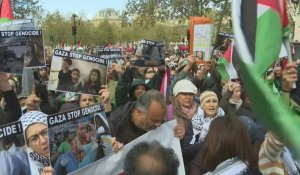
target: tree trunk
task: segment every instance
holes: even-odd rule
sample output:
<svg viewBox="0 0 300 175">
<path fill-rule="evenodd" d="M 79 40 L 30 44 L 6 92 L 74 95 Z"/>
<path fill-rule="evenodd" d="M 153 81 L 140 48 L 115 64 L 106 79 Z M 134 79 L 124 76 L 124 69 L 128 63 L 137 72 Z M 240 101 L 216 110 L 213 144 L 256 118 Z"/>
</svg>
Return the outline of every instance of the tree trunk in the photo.
<svg viewBox="0 0 300 175">
<path fill-rule="evenodd" d="M 217 37 L 218 39 L 218 34 L 220 31 L 220 30 L 222 23 L 224 15 L 226 11 L 225 10 L 227 9 L 225 9 L 228 3 L 228 0 L 225 0 L 224 4 L 222 10 L 223 8 L 222 14 L 221 12 L 221 17 L 218 25 L 217 32 L 215 38 L 215 47 L 218 41 L 218 40 Z"/>
<path fill-rule="evenodd" d="M 199 0 L 198 2 L 200 14 L 200 16 L 203 16 L 203 0 Z"/>
</svg>

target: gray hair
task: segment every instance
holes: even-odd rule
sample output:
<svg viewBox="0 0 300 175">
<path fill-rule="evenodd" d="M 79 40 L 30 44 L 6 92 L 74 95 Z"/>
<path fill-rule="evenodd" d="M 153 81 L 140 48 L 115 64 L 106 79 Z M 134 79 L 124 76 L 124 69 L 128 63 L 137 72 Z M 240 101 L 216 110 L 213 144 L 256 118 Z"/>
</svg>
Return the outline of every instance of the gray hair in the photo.
<svg viewBox="0 0 300 175">
<path fill-rule="evenodd" d="M 149 109 L 152 102 L 155 101 L 159 103 L 160 103 L 163 108 L 166 108 L 166 104 L 164 96 L 157 90 L 152 89 L 145 92 L 136 100 L 136 104 L 135 107 L 140 110 L 144 112 L 148 112 Z"/>
<path fill-rule="evenodd" d="M 148 143 L 149 142 L 142 142 L 135 145 L 126 155 L 123 167 L 126 175 L 178 175 L 179 160 L 173 149 L 169 148 L 166 148 L 156 141 Z"/>
</svg>

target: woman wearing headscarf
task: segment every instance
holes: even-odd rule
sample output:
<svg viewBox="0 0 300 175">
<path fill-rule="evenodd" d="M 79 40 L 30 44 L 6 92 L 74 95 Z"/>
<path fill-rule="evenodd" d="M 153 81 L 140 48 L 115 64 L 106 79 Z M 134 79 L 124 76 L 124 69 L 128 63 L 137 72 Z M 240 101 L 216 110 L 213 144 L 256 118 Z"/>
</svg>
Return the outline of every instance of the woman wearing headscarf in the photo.
<svg viewBox="0 0 300 175">
<path fill-rule="evenodd" d="M 224 111 L 219 107 L 218 102 L 218 98 L 216 94 L 212 91 L 204 91 L 200 96 L 200 105 L 197 109 L 196 113 L 191 120 L 188 125 L 185 136 L 184 136 L 182 148 L 183 156 L 185 163 L 188 164 L 194 157 L 198 152 L 200 150 L 201 146 L 204 141 L 209 130 L 210 125 L 212 121 L 216 118 L 221 117 L 225 115 Z"/>
<path fill-rule="evenodd" d="M 224 110 L 226 115 L 232 116 L 236 116 L 237 115 L 237 111 L 241 106 L 243 102 L 241 98 L 241 85 L 238 83 L 229 81 L 226 85 L 224 85 L 222 92 L 222 98 L 220 102 L 220 107 Z"/>
<path fill-rule="evenodd" d="M 31 172 L 32 175 L 49 174 L 54 174 L 54 170 L 50 165 L 50 158 L 49 160 L 50 153 L 48 135 L 47 119 L 47 115 L 42 112 L 38 111 L 30 111 L 21 116 L 20 120 L 22 123 L 23 131 L 25 139 L 26 144 L 25 147 L 25 152 L 27 153 Z"/>
<path fill-rule="evenodd" d="M 179 81 L 174 85 L 173 92 L 172 105 L 171 103 L 168 107 L 167 121 L 174 120 L 172 119 L 177 119 L 177 122 L 181 124 L 184 128 L 187 128 L 188 123 L 196 113 L 197 111 L 197 107 L 198 105 L 194 99 L 195 96 L 197 92 L 197 89 L 195 85 L 190 81 L 186 79 L 184 79 Z"/>
</svg>

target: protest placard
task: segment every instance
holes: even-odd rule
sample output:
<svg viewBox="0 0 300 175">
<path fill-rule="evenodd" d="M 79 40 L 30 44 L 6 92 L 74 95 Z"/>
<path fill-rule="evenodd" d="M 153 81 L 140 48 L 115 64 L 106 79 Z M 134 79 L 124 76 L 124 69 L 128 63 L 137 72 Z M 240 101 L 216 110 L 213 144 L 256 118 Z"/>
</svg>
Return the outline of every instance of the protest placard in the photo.
<svg viewBox="0 0 300 175">
<path fill-rule="evenodd" d="M 124 163 L 124 159 L 129 150 L 138 143 L 146 141 L 147 142 L 157 141 L 163 146 L 168 148 L 172 148 L 177 156 L 180 163 L 178 170 L 178 175 L 185 175 L 185 171 L 184 166 L 181 150 L 180 142 L 178 138 L 174 137 L 173 129 L 176 124 L 176 120 L 175 120 L 165 123 L 158 128 L 154 130 L 152 130 L 129 143 L 116 153 L 110 155 L 105 158 L 98 161 L 82 169 L 70 174 L 74 175 L 78 175 L 85 174 L 94 175 L 98 174 L 105 175 L 118 175 L 124 173 L 123 168 Z"/>
<path fill-rule="evenodd" d="M 26 68 L 26 66 L 23 70 L 22 77 L 22 79 L 18 78 L 17 84 L 16 87 L 18 97 L 27 97 L 31 92 L 32 85 L 34 81 L 34 80 L 31 68 Z M 11 21 L 3 23 L 0 24 L 0 31 L 23 30 L 35 30 L 35 24 L 33 19 L 25 19 L 17 20 L 18 19 Z M 19 69 L 22 69 L 22 67 L 20 64 Z M 15 75 L 16 77 L 22 75 Z M 21 89 L 21 93 L 20 91 Z"/>
<path fill-rule="evenodd" d="M 204 53 L 202 57 L 204 60 L 208 60 L 211 58 L 212 50 L 213 50 L 212 43 L 213 38 L 214 26 L 213 24 L 198 24 L 194 26 L 194 36 L 193 50 L 194 52 L 198 52 L 200 51 Z"/>
<path fill-rule="evenodd" d="M 26 48 L 27 42 L 26 40 L 18 40 L 11 38 L 1 38 L 0 36 L 0 72 L 12 73 L 21 74 L 23 73 L 24 59 L 25 52 Z"/>
<path fill-rule="evenodd" d="M 48 116 L 48 123 L 51 152 L 50 156 L 52 164 L 55 170 L 57 175 L 66 174 L 85 167 L 94 162 L 106 156 L 112 152 L 111 139 L 110 141 L 111 136 L 105 113 L 103 108 L 99 103 L 85 108 L 80 108 L 65 112 Z"/>
<path fill-rule="evenodd" d="M 163 42 L 159 42 L 148 40 L 141 40 L 138 44 L 135 53 L 135 58 L 131 60 L 131 61 L 134 66 L 145 67 L 155 67 L 159 66 L 164 65 L 165 51 L 165 45 Z"/>
<path fill-rule="evenodd" d="M 124 62 L 122 55 L 123 52 L 121 48 L 100 48 L 97 50 L 97 54 L 100 58 L 107 59 L 108 61 L 108 67 L 112 66 L 111 65 L 111 63 L 114 63 L 122 65 Z"/>
<path fill-rule="evenodd" d="M 106 85 L 107 66 L 108 60 L 94 56 L 84 54 L 76 52 L 69 51 L 57 49 L 55 49 L 53 54 L 51 66 L 50 71 L 50 76 L 48 86 L 48 90 L 64 91 L 97 95 L 98 95 L 101 85 Z"/>
<path fill-rule="evenodd" d="M 2 23 L 0 23 L 0 31 L 4 31 L 19 30 L 35 30 L 35 26 L 34 21 L 33 19 L 21 19 L 17 20 L 13 20 L 8 22 Z"/>
<path fill-rule="evenodd" d="M 216 44 L 215 50 L 220 51 L 223 53 L 226 51 L 232 39 L 233 41 L 234 37 L 234 36 L 230 34 L 226 33 L 221 33 L 221 31 L 218 35 L 217 42 L 217 46 Z"/>
<path fill-rule="evenodd" d="M 45 66 L 45 60 L 44 47 L 42 31 L 40 30 L 27 30 L 25 31 L 0 31 L 0 47 L 2 56 L 0 61 L 2 62 L 0 71 L 3 72 L 22 74 L 23 72 L 23 67 L 36 67 Z"/>
<path fill-rule="evenodd" d="M 23 134 L 22 126 L 21 122 L 17 121 L 18 122 L 14 122 L 3 125 L 0 126 L 0 143 L 1 141 L 0 148 L 0 166 L 1 170 L 0 174 L 11 175 L 29 175 L 31 174 L 29 166 L 29 161 L 26 153 L 25 142 Z"/>
</svg>

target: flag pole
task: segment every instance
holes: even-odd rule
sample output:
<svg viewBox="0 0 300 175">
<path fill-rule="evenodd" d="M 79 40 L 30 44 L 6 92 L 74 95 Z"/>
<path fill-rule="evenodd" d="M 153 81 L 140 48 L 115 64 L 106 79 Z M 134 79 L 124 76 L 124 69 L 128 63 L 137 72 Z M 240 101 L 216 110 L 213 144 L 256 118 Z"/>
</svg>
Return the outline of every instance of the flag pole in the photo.
<svg viewBox="0 0 300 175">
<path fill-rule="evenodd" d="M 293 62 L 292 57 L 290 46 L 290 39 L 288 38 L 286 39 L 285 40 L 284 38 L 283 43 L 286 49 L 288 56 L 287 54 L 288 58 L 288 62 L 291 63 Z M 292 86 L 292 89 L 295 89 L 296 87 L 296 83 L 294 82 Z"/>
</svg>

